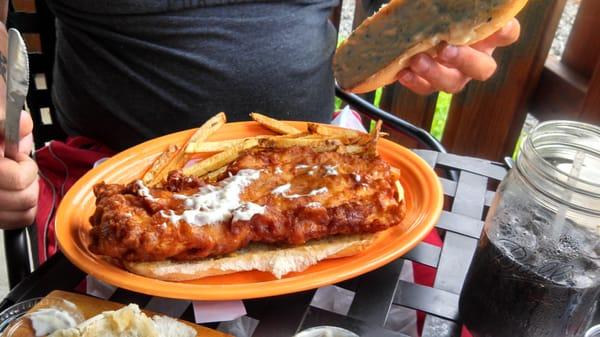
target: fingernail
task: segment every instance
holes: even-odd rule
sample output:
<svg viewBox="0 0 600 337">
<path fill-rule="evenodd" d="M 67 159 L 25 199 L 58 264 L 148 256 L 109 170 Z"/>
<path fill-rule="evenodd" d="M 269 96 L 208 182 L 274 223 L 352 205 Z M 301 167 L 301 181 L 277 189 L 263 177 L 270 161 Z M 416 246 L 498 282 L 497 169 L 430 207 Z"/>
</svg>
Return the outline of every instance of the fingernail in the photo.
<svg viewBox="0 0 600 337">
<path fill-rule="evenodd" d="M 431 65 L 431 61 L 429 60 L 425 57 L 419 57 L 416 63 L 414 64 L 412 68 L 416 73 L 420 73 L 421 74 L 425 73 L 430 69 Z"/>
<path fill-rule="evenodd" d="M 443 50 L 441 54 L 442 59 L 449 61 L 457 57 L 458 53 L 458 48 L 454 46 L 450 45 L 447 45 Z"/>
</svg>

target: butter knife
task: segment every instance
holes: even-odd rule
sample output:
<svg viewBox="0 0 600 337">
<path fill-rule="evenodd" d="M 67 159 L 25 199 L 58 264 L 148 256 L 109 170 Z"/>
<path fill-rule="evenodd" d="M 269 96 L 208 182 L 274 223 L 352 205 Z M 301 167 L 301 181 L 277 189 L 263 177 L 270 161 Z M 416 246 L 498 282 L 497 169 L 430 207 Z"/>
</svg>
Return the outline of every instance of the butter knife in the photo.
<svg viewBox="0 0 600 337">
<path fill-rule="evenodd" d="M 8 47 L 7 68 L 6 85 L 7 89 L 6 98 L 6 112 L 4 124 L 4 155 L 8 158 L 15 159 L 19 148 L 20 116 L 28 90 L 29 82 L 29 69 L 28 56 L 25 44 L 18 30 L 11 28 L 8 32 Z"/>
</svg>

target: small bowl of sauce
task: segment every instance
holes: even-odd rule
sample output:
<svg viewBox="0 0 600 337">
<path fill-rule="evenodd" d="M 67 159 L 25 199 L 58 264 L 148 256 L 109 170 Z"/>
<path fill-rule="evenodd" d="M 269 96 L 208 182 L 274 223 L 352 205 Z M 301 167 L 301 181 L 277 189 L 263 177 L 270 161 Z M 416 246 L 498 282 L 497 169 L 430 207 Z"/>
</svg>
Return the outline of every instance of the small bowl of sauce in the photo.
<svg viewBox="0 0 600 337">
<path fill-rule="evenodd" d="M 36 298 L 15 304 L 1 313 L 0 314 L 0 325 L 1 337 L 9 337 L 13 336 L 26 337 L 33 336 L 37 337 L 46 336 L 57 330 L 73 327 L 84 321 L 84 317 L 75 304 L 66 300 L 59 298 L 45 297 L 47 298 Z"/>
</svg>

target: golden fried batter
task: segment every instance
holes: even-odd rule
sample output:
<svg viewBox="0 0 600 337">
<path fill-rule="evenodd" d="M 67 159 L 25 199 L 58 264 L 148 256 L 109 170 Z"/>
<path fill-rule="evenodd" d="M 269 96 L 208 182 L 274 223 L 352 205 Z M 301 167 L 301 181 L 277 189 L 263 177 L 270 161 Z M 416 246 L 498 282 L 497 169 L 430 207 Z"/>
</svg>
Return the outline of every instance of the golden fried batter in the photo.
<svg viewBox="0 0 600 337">
<path fill-rule="evenodd" d="M 97 209 L 90 219 L 92 225 L 90 250 L 94 253 L 131 261 L 189 260 L 232 253 L 252 242 L 292 245 L 300 245 L 309 240 L 341 234 L 372 233 L 400 224 L 404 216 L 404 204 L 400 202 L 394 182 L 397 178 L 391 173 L 389 165 L 374 154 L 344 154 L 336 152 L 316 152 L 306 146 L 283 149 L 269 149 L 257 148 L 249 150 L 232 163 L 216 184 L 209 184 L 200 178 L 183 176 L 180 171 L 171 172 L 163 188 L 146 188 L 139 180 L 125 185 L 99 183 L 94 189 Z"/>
</svg>

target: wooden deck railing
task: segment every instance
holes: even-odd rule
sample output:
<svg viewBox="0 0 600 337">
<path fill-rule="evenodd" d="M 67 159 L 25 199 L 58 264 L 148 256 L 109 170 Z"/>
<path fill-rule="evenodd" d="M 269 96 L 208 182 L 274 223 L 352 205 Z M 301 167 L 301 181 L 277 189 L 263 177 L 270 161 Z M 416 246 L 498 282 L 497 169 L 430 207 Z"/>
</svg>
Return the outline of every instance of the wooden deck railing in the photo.
<svg viewBox="0 0 600 337">
<path fill-rule="evenodd" d="M 542 120 L 555 119 L 564 119 L 579 120 L 596 124 L 600 123 L 600 28 L 598 18 L 600 18 L 600 0 L 582 0 L 578 14 L 571 33 L 567 42 L 563 56 L 561 60 L 551 57 L 547 60 L 546 65 L 533 97 L 531 108 L 535 115 Z"/>
</svg>

